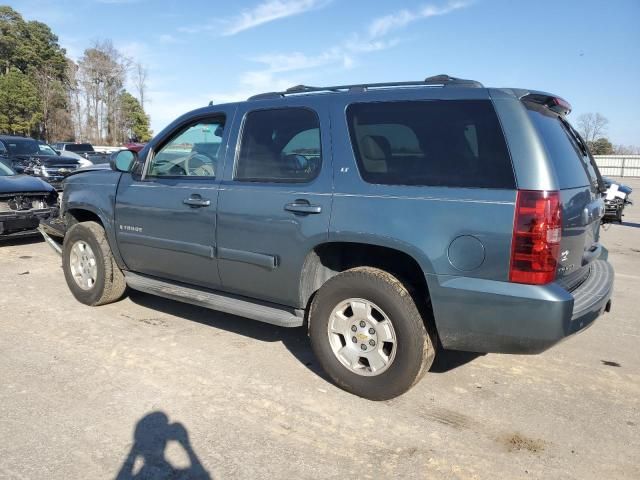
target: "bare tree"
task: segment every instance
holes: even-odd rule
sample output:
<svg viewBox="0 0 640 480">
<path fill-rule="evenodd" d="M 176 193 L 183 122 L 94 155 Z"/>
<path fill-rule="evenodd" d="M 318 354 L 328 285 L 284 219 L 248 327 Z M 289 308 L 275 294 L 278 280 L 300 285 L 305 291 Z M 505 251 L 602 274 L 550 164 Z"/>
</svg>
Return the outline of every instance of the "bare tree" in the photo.
<svg viewBox="0 0 640 480">
<path fill-rule="evenodd" d="M 146 67 L 141 63 L 137 62 L 134 69 L 134 86 L 138 95 L 138 99 L 143 109 L 144 109 L 147 86 L 148 71 Z"/>
<path fill-rule="evenodd" d="M 609 121 L 605 116 L 599 113 L 586 113 L 579 116 L 577 120 L 577 129 L 586 142 L 590 143 L 605 136 Z"/>
<path fill-rule="evenodd" d="M 60 104 L 63 100 L 61 96 L 62 92 L 62 84 L 57 78 L 57 73 L 54 68 L 49 65 L 45 65 L 34 72 L 35 84 L 41 101 L 42 129 L 42 134 L 45 139 L 49 140 L 50 119 L 56 106 Z"/>
<path fill-rule="evenodd" d="M 640 148 L 639 146 L 631 145 L 614 145 L 613 150 L 614 154 L 621 155 L 640 155 Z"/>
<path fill-rule="evenodd" d="M 113 143 L 121 141 L 123 137 L 119 123 L 119 99 L 131 65 L 131 60 L 121 54 L 113 45 L 111 41 L 96 42 L 93 47 L 86 50 L 79 62 L 79 76 L 85 99 L 86 111 L 86 122 L 90 140 L 97 143 Z"/>
</svg>

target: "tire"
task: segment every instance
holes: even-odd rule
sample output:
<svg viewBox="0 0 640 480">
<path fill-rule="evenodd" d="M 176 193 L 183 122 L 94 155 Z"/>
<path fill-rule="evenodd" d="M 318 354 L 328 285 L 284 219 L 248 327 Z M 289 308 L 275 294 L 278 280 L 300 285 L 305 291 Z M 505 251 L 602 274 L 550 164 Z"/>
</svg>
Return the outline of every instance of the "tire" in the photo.
<svg viewBox="0 0 640 480">
<path fill-rule="evenodd" d="M 321 366 L 335 384 L 349 392 L 371 400 L 387 400 L 403 394 L 419 381 L 430 367 L 435 356 L 434 345 L 413 297 L 403 283 L 386 271 L 370 267 L 358 267 L 343 272 L 328 280 L 319 290 L 312 301 L 309 317 L 309 333 L 313 350 Z M 370 320 L 360 320 L 362 312 L 372 312 L 364 316 Z M 386 366 L 379 358 L 387 358 Z M 353 362 L 353 357 L 359 357 L 357 363 Z M 373 370 L 376 363 L 382 367 Z M 341 336 L 337 331 L 347 331 Z M 391 337 L 396 337 L 393 341 L 387 342 Z M 393 326 L 390 330 L 387 321 Z"/>
<path fill-rule="evenodd" d="M 124 294 L 126 287 L 124 275 L 115 262 L 108 243 L 104 229 L 101 225 L 92 221 L 74 224 L 65 235 L 63 246 L 62 259 L 64 273 L 67 284 L 75 298 L 82 303 L 92 306 L 104 305 L 119 300 Z M 86 270 L 78 266 L 78 262 L 85 262 L 81 264 L 86 266 Z M 90 269 L 91 273 L 81 278 L 82 272 L 87 273 Z M 78 253 L 82 253 L 83 260 L 78 260 Z"/>
</svg>

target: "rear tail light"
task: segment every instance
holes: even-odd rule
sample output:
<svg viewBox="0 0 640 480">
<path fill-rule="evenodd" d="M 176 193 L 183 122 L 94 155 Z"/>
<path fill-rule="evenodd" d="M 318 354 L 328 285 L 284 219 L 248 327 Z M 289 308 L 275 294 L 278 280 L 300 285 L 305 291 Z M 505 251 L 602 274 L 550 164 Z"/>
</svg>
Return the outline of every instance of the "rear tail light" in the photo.
<svg viewBox="0 0 640 480">
<path fill-rule="evenodd" d="M 549 283 L 555 280 L 557 263 L 560 246 L 561 234 L 561 214 L 559 192 L 555 191 L 542 191 L 520 190 L 517 194 L 517 198 L 513 233 L 510 272 L 509 278 L 511 282 L 540 285 Z"/>
</svg>

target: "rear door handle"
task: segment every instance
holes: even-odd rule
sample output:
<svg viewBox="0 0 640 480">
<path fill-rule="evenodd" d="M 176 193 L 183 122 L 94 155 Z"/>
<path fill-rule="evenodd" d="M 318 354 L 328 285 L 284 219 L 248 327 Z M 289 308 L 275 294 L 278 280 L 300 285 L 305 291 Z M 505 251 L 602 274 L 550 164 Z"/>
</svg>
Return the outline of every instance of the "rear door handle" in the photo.
<svg viewBox="0 0 640 480">
<path fill-rule="evenodd" d="M 199 194 L 194 194 L 189 197 L 183 200 L 183 203 L 193 208 L 208 207 L 212 203 L 207 199 L 203 199 Z"/>
<path fill-rule="evenodd" d="M 285 204 L 284 209 L 291 212 L 295 213 L 306 214 L 317 214 L 321 213 L 322 209 L 321 205 L 314 205 L 310 204 L 307 200 L 298 199 L 293 202 Z"/>
</svg>

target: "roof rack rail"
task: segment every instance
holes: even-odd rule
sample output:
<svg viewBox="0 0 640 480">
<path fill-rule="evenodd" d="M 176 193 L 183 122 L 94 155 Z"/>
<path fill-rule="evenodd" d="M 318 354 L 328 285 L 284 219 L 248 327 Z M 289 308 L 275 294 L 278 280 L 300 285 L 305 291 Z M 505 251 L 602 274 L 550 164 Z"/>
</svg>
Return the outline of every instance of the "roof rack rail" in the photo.
<svg viewBox="0 0 640 480">
<path fill-rule="evenodd" d="M 483 88 L 483 85 L 479 81 L 458 78 L 443 74 L 428 77 L 422 81 L 409 81 L 342 85 L 322 87 L 318 87 L 303 85 L 298 85 L 281 92 L 268 92 L 252 96 L 247 100 L 258 100 L 265 99 L 282 98 L 288 95 L 325 92 L 364 92 L 370 89 L 375 89 L 397 87 L 441 86 L 446 87 L 452 86 L 456 87 Z"/>
</svg>

